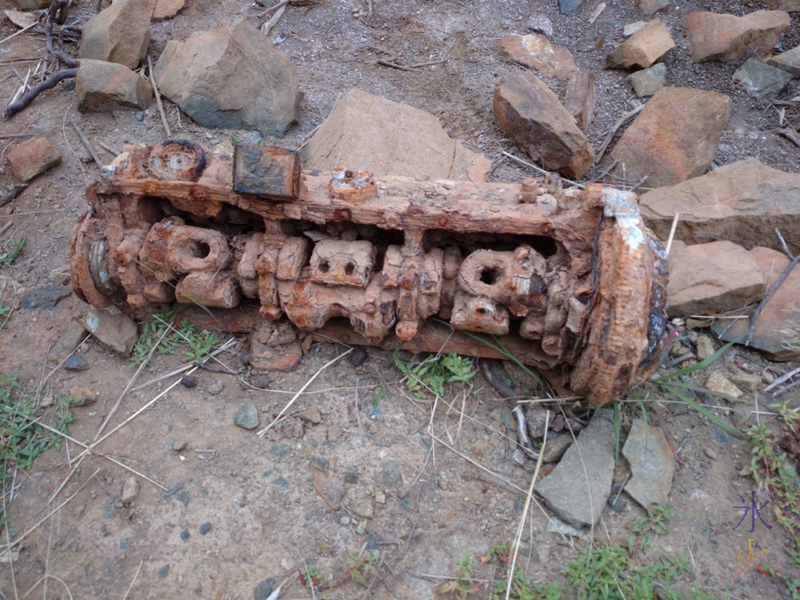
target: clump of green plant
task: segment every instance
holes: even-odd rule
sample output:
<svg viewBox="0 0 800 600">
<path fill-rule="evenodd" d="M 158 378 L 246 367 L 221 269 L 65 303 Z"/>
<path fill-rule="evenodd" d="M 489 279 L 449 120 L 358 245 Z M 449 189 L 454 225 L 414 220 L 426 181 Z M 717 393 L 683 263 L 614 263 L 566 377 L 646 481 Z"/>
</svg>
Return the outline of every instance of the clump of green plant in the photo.
<svg viewBox="0 0 800 600">
<path fill-rule="evenodd" d="M 18 238 L 11 237 L 4 242 L 0 240 L 0 264 L 13 262 L 21 253 L 26 243 L 26 238 Z"/>
<path fill-rule="evenodd" d="M 408 365 L 401 360 L 397 350 L 393 355 L 394 363 L 404 376 L 408 389 L 418 397 L 425 399 L 429 393 L 442 398 L 445 394 L 445 386 L 452 383 L 465 384 L 474 378 L 475 372 L 472 359 L 460 356 L 454 352 L 432 356 L 416 364 Z"/>
<path fill-rule="evenodd" d="M 325 592 L 333 590 L 352 580 L 361 585 L 366 586 L 372 578 L 379 575 L 376 564 L 379 558 L 375 553 L 361 556 L 351 555 L 346 556 L 344 573 L 336 579 L 323 575 L 318 567 L 312 561 L 305 564 L 305 572 L 300 572 L 300 581 L 303 586 L 311 588 L 316 592 Z"/>
<path fill-rule="evenodd" d="M 793 563 L 800 564 L 800 488 L 797 470 L 786 455 L 779 447 L 778 434 L 762 422 L 748 430 L 748 439 L 753 445 L 751 452 L 750 471 L 757 483 L 764 486 L 770 493 L 773 510 L 777 522 L 789 533 L 795 548 L 788 550 Z M 795 410 L 788 408 L 788 402 L 771 405 L 781 425 L 788 430 L 788 436 L 797 436 L 800 431 L 800 416 Z"/>
<path fill-rule="evenodd" d="M 2 329 L 10 316 L 12 311 L 12 307 L 5 305 L 1 298 L 0 300 L 0 329 Z"/>
<path fill-rule="evenodd" d="M 10 375 L 0 374 L 0 480 L 11 477 L 15 468 L 26 469 L 32 465 L 33 461 L 50 447 L 60 447 L 61 437 L 46 430 L 37 423 L 39 410 L 36 406 L 33 398 L 19 397 L 21 388 L 18 375 Z M 55 409 L 51 420 L 50 427 L 63 433 L 67 433 L 67 427 L 72 420 L 72 414 L 70 408 L 70 398 L 59 397 L 55 404 Z"/>
<path fill-rule="evenodd" d="M 200 360 L 209 354 L 214 347 L 220 343 L 219 337 L 207 330 L 198 330 L 195 326 L 184 320 L 177 326 L 173 325 L 176 319 L 174 311 L 167 309 L 153 315 L 143 323 L 141 332 L 134 346 L 130 360 L 131 366 L 136 366 L 145 361 L 155 347 L 155 354 L 168 355 L 176 355 L 181 347 L 185 348 L 184 357 L 189 361 L 195 361 Z"/>
</svg>

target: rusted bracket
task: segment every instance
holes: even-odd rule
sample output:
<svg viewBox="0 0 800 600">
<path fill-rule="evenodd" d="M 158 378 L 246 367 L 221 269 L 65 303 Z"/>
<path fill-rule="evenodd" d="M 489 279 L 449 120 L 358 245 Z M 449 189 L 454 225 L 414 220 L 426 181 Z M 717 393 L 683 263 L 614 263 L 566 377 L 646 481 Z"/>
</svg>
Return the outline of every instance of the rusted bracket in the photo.
<svg viewBox="0 0 800 600">
<path fill-rule="evenodd" d="M 300 330 L 347 342 L 434 352 L 454 350 L 472 356 L 497 356 L 497 352 L 460 332 L 495 337 L 524 362 L 543 372 L 557 388 L 569 388 L 598 406 L 612 401 L 656 367 L 666 320 L 666 257 L 662 246 L 640 220 L 637 195 L 596 184 L 564 189 L 557 174 L 513 184 L 375 178 L 368 172 L 340 169 L 331 172 L 301 171 L 298 154 L 281 149 L 247 144 L 208 150 L 188 141 L 171 141 L 159 146 L 130 145 L 86 192 L 92 210 L 78 221 L 71 244 L 72 285 L 80 297 L 97 308 L 112 305 L 138 316 L 174 301 L 219 315 L 261 314 L 244 328 L 254 330 L 254 365 L 288 369 L 300 359 L 298 334 L 281 319 L 285 318 Z M 436 325 L 436 321 L 448 321 L 455 332 Z M 228 329 L 242 329 L 221 315 Z"/>
</svg>

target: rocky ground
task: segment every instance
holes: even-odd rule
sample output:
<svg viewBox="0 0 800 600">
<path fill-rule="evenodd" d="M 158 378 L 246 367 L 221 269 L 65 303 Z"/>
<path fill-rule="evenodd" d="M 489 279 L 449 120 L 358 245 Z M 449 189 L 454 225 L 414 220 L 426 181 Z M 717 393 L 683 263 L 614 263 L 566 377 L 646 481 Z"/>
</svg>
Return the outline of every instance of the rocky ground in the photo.
<svg viewBox="0 0 800 600">
<path fill-rule="evenodd" d="M 5 479 L 0 594 L 9 597 L 266 598 L 286 579 L 281 598 L 433 598 L 435 587 L 455 575 L 466 552 L 475 558 L 516 536 L 535 464 L 508 441 L 513 424 L 501 374 L 477 369 L 439 397 L 415 394 L 389 352 L 315 343 L 293 373 L 242 371 L 238 344 L 218 356 L 236 375 L 199 369 L 181 386 L 176 375 L 136 389 L 182 365 L 186 349 L 148 361 L 104 430 L 113 432 L 90 458 L 80 459 L 137 371 L 121 353 L 73 324 L 89 311 L 70 289 L 69 242 L 75 220 L 87 210 L 84 188 L 100 174 L 78 131 L 87 137 L 107 165 L 127 142 L 157 144 L 172 136 L 211 146 L 234 139 L 305 148 L 306 167 L 324 169 L 343 156 L 379 160 L 387 174 L 513 182 L 536 174 L 503 152 L 582 182 L 596 180 L 642 191 L 642 211 L 656 234 L 666 239 L 676 210 L 681 213 L 671 257 L 670 309 L 680 334 L 658 375 L 694 364 L 743 331 L 693 316 L 727 312 L 759 301 L 789 262 L 773 229 L 778 227 L 790 253 L 800 253 L 800 177 L 798 57 L 789 53 L 800 45 L 800 7 L 795 0 L 597 2 L 590 0 L 480 2 L 370 1 L 289 2 L 284 11 L 236 1 L 189 0 L 151 21 L 153 1 L 134 4 L 122 20 L 86 26 L 97 4 L 79 1 L 69 8 L 62 64 L 49 57 L 42 25 L 22 32 L 5 17 L 0 24 L 0 86 L 8 103 L 25 80 L 69 66 L 69 56 L 83 54 L 82 73 L 41 94 L 28 107 L 1 122 L 0 183 L 3 192 L 19 185 L 28 167 L 45 171 L 0 208 L 1 242 L 26 239 L 20 256 L 0 265 L 0 374 L 21 376 L 14 398 L 32 397 L 49 423 L 61 396 L 78 396 L 67 441 Z M 788 581 L 800 578 L 789 535 L 768 505 L 753 523 L 743 507 L 777 501 L 750 473 L 751 446 L 652 382 L 632 390 L 620 404 L 623 435 L 616 456 L 612 409 L 601 412 L 578 437 L 583 453 L 567 453 L 536 487 L 540 494 L 523 528 L 519 565 L 536 584 L 558 578 L 565 562 L 578 556 L 584 540 L 625 542 L 650 501 L 675 508 L 669 526 L 639 558 L 645 561 L 685 554 L 690 569 L 675 586 L 687 598 L 695 588 L 715 598 L 792 598 Z M 769 405 L 781 400 L 796 410 L 800 403 L 797 388 L 774 398 L 764 387 L 797 367 L 800 274 L 788 277 L 764 309 L 753 349 L 733 345 L 721 358 L 682 381 L 715 391 L 693 395 L 737 432 L 758 421 L 784 435 Z M 225 35 L 251 59 L 239 70 L 222 60 L 204 74 L 187 56 L 211 56 Z M 140 70 L 142 41 L 149 31 L 147 50 L 158 83 L 170 136 Z M 512 365 L 513 395 L 536 398 L 542 391 L 528 375 Z M 686 15 L 694 10 L 746 16 L 754 22 L 707 23 Z M 267 36 L 281 54 L 260 56 L 258 26 L 280 14 Z M 214 106 L 186 100 L 197 81 L 217 93 Z M 266 68 L 279 70 L 273 94 L 249 86 Z M 292 400 L 291 418 L 259 438 L 258 434 Z M 56 367 L 63 346 L 80 347 L 68 369 Z M 426 117 L 378 98 L 420 109 L 437 117 L 443 132 Z M 648 480 L 635 456 L 654 451 Z M 772 575 L 745 563 L 750 539 L 757 559 Z M 557 519 L 592 526 L 558 532 Z M 310 577 L 329 588 L 315 592 L 301 584 Z M 79 48 L 78 26 L 94 46 Z M 229 33 L 189 38 L 220 26 Z M 633 23 L 660 19 L 633 34 Z M 43 139 L 40 146 L 19 148 L 27 139 Z M 459 158 L 438 165 L 436 153 Z M 798 453 L 788 437 L 787 460 Z M 490 596 L 484 583 L 475 597 Z M 527 407 L 529 421 L 542 414 Z"/>
</svg>

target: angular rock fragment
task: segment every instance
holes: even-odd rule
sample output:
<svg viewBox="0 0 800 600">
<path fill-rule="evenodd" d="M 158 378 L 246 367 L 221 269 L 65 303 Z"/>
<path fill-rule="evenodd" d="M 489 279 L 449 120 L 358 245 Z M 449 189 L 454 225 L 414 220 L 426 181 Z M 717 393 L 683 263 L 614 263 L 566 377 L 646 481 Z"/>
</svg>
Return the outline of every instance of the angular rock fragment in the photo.
<svg viewBox="0 0 800 600">
<path fill-rule="evenodd" d="M 800 287 L 800 269 L 795 267 L 763 307 L 757 322 L 753 340 L 750 346 L 764 352 L 771 360 L 800 360 Z M 773 285 L 789 264 L 789 258 L 783 253 L 769 248 L 757 247 L 749 251 L 761 267 L 769 286 Z M 749 319 L 741 319 L 732 324 L 728 320 L 715 323 L 714 330 L 724 341 L 740 340 L 748 335 L 750 324 Z"/>
<path fill-rule="evenodd" d="M 234 424 L 240 427 L 248 430 L 252 430 L 258 427 L 259 423 L 259 413 L 257 408 L 253 402 L 244 402 L 237 411 L 234 417 Z"/>
<path fill-rule="evenodd" d="M 713 392 L 714 392 L 728 396 L 734 399 L 739 399 L 744 393 L 730 381 L 720 372 L 714 372 L 709 375 L 705 383 L 705 387 Z"/>
<path fill-rule="evenodd" d="M 669 7 L 671 0 L 639 0 L 639 9 L 649 15 Z"/>
<path fill-rule="evenodd" d="M 674 241 L 670 253 L 670 279 L 668 285 L 668 316 L 673 317 L 684 317 L 690 315 L 712 315 L 741 308 L 759 301 L 766 292 L 765 278 L 757 263 L 747 250 L 729 241 L 719 241 L 689 246 L 679 241 Z"/>
<path fill-rule="evenodd" d="M 637 97 L 644 97 L 653 95 L 663 88 L 666 80 L 666 65 L 663 63 L 658 63 L 650 67 L 634 73 L 629 76 L 629 80 Z"/>
<path fill-rule="evenodd" d="M 714 92 L 678 87 L 665 87 L 653 97 L 622 136 L 610 156 L 618 162 L 616 175 L 621 176 L 623 164 L 628 181 L 635 182 L 646 177 L 645 185 L 652 188 L 674 184 L 703 174 L 713 159 L 721 135 L 727 124 L 730 113 L 731 100 L 728 96 Z"/>
<path fill-rule="evenodd" d="M 546 502 L 559 518 L 571 525 L 581 527 L 595 523 L 599 520 L 610 493 L 615 462 L 614 457 L 614 425 L 605 415 L 600 414 L 596 416 L 578 436 L 577 440 L 569 447 L 558 465 L 552 473 L 537 483 L 534 489 Z"/>
<path fill-rule="evenodd" d="M 769 167 L 754 159 L 750 159 L 724 166 L 705 175 L 677 185 L 652 190 L 641 196 L 640 210 L 648 226 L 662 239 L 667 239 L 675 213 L 680 213 L 675 238 L 695 245 L 717 239 L 728 240 L 745 247 L 766 246 L 777 250 L 781 247 L 773 229 L 777 225 L 783 231 L 800 231 L 800 174 L 783 172 Z M 793 254 L 800 252 L 800 241 L 788 235 L 786 240 Z"/>
<path fill-rule="evenodd" d="M 559 172 L 571 178 L 581 177 L 594 163 L 594 152 L 587 138 L 576 125 L 575 120 L 560 103 L 555 95 L 540 79 L 530 72 L 508 73 L 494 91 L 494 115 L 501 128 L 516 142 L 525 148 L 531 156 L 542 162 L 545 167 Z"/>
<path fill-rule="evenodd" d="M 666 506 L 675 470 L 675 458 L 662 428 L 647 425 L 642 419 L 634 419 L 622 452 L 630 464 L 631 478 L 624 489 L 635 501 L 648 510 L 654 505 Z"/>
<path fill-rule="evenodd" d="M 749 93 L 759 98 L 774 99 L 778 97 L 793 79 L 792 75 L 786 71 L 770 65 L 755 57 L 751 57 L 734 73 L 733 79 L 743 85 Z"/>
<path fill-rule="evenodd" d="M 152 17 L 153 21 L 162 21 L 173 17 L 181 10 L 185 7 L 186 0 L 157 0 L 157 2 Z"/>
<path fill-rule="evenodd" d="M 7 159 L 15 175 L 23 182 L 29 181 L 60 163 L 63 157 L 58 149 L 46 138 L 32 138 L 16 146 L 8 152 Z"/>
<path fill-rule="evenodd" d="M 500 46 L 502 53 L 519 64 L 533 68 L 546 77 L 556 76 L 559 80 L 565 80 L 578 70 L 570 51 L 565 47 L 553 44 L 543 35 L 534 33 L 525 35 L 510 34 L 501 39 Z"/>
<path fill-rule="evenodd" d="M 565 109 L 573 116 L 584 131 L 593 118 L 596 100 L 595 87 L 595 79 L 594 75 L 583 71 L 579 71 L 572 74 L 568 80 L 563 103 Z"/>
<path fill-rule="evenodd" d="M 714 60 L 735 61 L 752 51 L 761 57 L 766 56 L 778 41 L 779 34 L 788 28 L 791 23 L 788 13 L 783 11 L 758 10 L 741 17 L 728 14 L 720 14 L 704 11 L 689 12 L 684 18 L 688 31 L 688 37 L 694 61 Z"/>
<path fill-rule="evenodd" d="M 119 106 L 123 106 L 131 108 L 146 109 L 153 96 L 153 89 L 149 82 L 123 65 L 116 63 L 87 59 L 81 59 L 75 85 L 79 106 L 84 109 L 95 111 L 107 111 Z"/>
<path fill-rule="evenodd" d="M 193 33 L 185 42 L 169 41 L 155 66 L 154 71 L 160 91 L 196 121 L 206 127 L 237 129 L 256 129 L 263 135 L 282 136 L 297 119 L 301 94 L 299 90 L 297 74 L 288 57 L 274 46 L 253 25 L 243 20 L 223 22 L 213 30 Z"/>
<path fill-rule="evenodd" d="M 559 0 L 559 3 L 562 14 L 568 15 L 573 14 L 579 9 L 583 2 L 583 0 Z"/>
<path fill-rule="evenodd" d="M 78 56 L 82 59 L 91 59 L 122 64 L 131 69 L 136 68 L 145 56 L 150 39 L 150 35 L 148 29 L 157 0 L 118 0 L 87 21 L 83 28 Z"/>
<path fill-rule="evenodd" d="M 647 68 L 661 59 L 676 45 L 667 28 L 657 19 L 653 19 L 643 28 L 635 33 L 612 51 L 606 58 L 605 68 L 627 68 L 634 67 Z"/>
<path fill-rule="evenodd" d="M 131 318 L 122 313 L 114 313 L 93 309 L 80 320 L 86 330 L 111 349 L 124 355 L 129 356 L 138 337 L 138 328 Z"/>
<path fill-rule="evenodd" d="M 800 78 L 800 45 L 792 49 L 773 56 L 767 60 L 767 64 L 783 70 L 790 74 L 795 78 Z"/>
<path fill-rule="evenodd" d="M 393 175 L 425 179 L 437 179 L 485 181 L 491 166 L 490 161 L 482 155 L 471 152 L 460 142 L 449 137 L 435 116 L 416 108 L 353 89 L 347 92 L 338 102 L 328 118 L 314 135 L 306 146 L 305 165 L 307 169 L 329 170 L 336 168 L 367 169 L 377 176 Z"/>
</svg>

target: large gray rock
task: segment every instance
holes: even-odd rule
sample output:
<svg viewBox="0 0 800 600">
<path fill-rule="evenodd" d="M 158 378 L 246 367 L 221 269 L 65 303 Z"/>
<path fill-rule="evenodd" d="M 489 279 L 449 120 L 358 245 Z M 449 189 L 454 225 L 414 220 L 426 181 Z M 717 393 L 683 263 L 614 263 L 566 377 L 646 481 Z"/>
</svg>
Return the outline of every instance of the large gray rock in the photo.
<svg viewBox="0 0 800 600">
<path fill-rule="evenodd" d="M 798 46 L 789 50 L 773 56 L 767 60 L 768 64 L 783 70 L 789 73 L 795 78 L 800 78 L 800 46 Z"/>
<path fill-rule="evenodd" d="M 741 308 L 759 301 L 766 292 L 765 278 L 757 262 L 746 249 L 728 241 L 720 241 L 688 246 L 677 240 L 672 245 L 669 258 L 670 276 L 667 290 L 668 302 L 667 310 L 670 317 L 683 317 L 691 315 L 712 315 Z"/>
<path fill-rule="evenodd" d="M 770 53 L 777 41 L 779 34 L 790 26 L 791 20 L 788 12 L 773 10 L 758 10 L 741 17 L 728 14 L 718 14 L 706 11 L 696 11 L 688 13 L 684 18 L 688 31 L 688 37 L 692 52 L 692 57 L 694 61 L 712 60 L 735 61 L 751 52 L 763 57 Z"/>
<path fill-rule="evenodd" d="M 263 135 L 282 136 L 297 118 L 301 98 L 296 71 L 286 55 L 274 47 L 266 37 L 246 20 L 224 21 L 213 30 L 193 33 L 185 42 L 169 41 L 155 66 L 154 71 L 161 93 L 177 104 L 182 110 L 200 124 L 207 127 L 235 129 L 256 129 Z"/>
<path fill-rule="evenodd" d="M 122 64 L 88 59 L 81 59 L 75 86 L 79 106 L 84 109 L 97 111 L 110 110 L 119 105 L 131 108 L 145 109 L 153 97 L 153 91 L 151 83 Z"/>
<path fill-rule="evenodd" d="M 631 468 L 631 479 L 624 489 L 642 506 L 648 510 L 654 505 L 666 506 L 675 468 L 675 459 L 663 430 L 646 424 L 643 420 L 634 419 L 622 453 L 627 459 Z"/>
<path fill-rule="evenodd" d="M 690 244 L 702 243 L 717 239 L 728 240 L 749 248 L 764 246 L 779 250 L 780 244 L 773 230 L 777 225 L 783 232 L 793 254 L 800 252 L 800 239 L 786 233 L 800 231 L 800 174 L 783 172 L 766 166 L 753 158 L 721 167 L 705 175 L 680 184 L 652 190 L 641 196 L 640 211 L 648 226 L 662 239 L 667 239 L 676 212 L 680 213 L 675 238 Z"/>
<path fill-rule="evenodd" d="M 440 179 L 485 181 L 491 166 L 490 161 L 482 155 L 471 152 L 459 142 L 449 137 L 435 116 L 416 108 L 353 89 L 347 92 L 338 102 L 328 118 L 311 139 L 305 148 L 305 168 L 327 170 L 339 167 L 370 171 L 377 176 L 394 175 L 422 179 Z"/>
<path fill-rule="evenodd" d="M 786 88 L 793 78 L 791 73 L 766 63 L 755 57 L 751 57 L 733 74 L 733 80 L 743 85 L 748 92 L 759 98 L 774 99 Z"/>
<path fill-rule="evenodd" d="M 495 90 L 493 107 L 496 120 L 509 137 L 525 148 L 527 152 L 546 167 L 572 178 L 581 177 L 593 164 L 595 155 L 589 141 L 577 125 L 574 117 L 567 111 L 547 85 L 531 72 L 516 72 L 507 74 Z"/>
<path fill-rule="evenodd" d="M 546 502 L 559 518 L 576 527 L 590 525 L 598 521 L 610 493 L 615 464 L 614 455 L 614 425 L 603 413 L 594 417 L 587 427 L 579 435 L 576 442 L 569 447 L 561 461 L 552 473 L 536 484 L 535 490 Z"/>
<path fill-rule="evenodd" d="M 731 107 L 731 98 L 715 92 L 678 87 L 666 87 L 656 93 L 622 136 L 611 154 L 611 158 L 618 161 L 617 175 L 622 176 L 623 165 L 628 182 L 636 182 L 646 177 L 645 186 L 653 188 L 674 184 L 703 174 L 713 159 L 721 135 L 727 124 Z"/>
<path fill-rule="evenodd" d="M 84 25 L 81 36 L 81 42 L 78 55 L 80 59 L 91 59 L 118 63 L 132 69 L 137 67 L 146 54 L 150 36 L 148 29 L 157 0 L 118 0 L 93 17 Z"/>
</svg>

